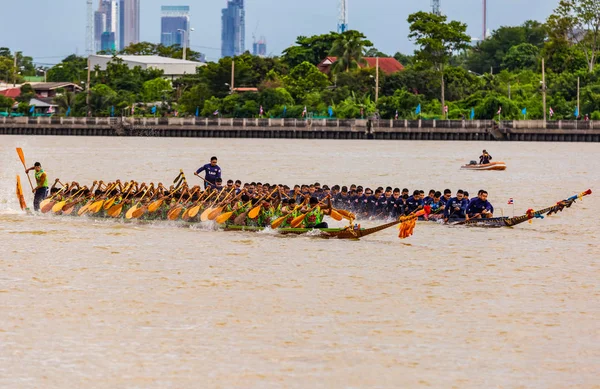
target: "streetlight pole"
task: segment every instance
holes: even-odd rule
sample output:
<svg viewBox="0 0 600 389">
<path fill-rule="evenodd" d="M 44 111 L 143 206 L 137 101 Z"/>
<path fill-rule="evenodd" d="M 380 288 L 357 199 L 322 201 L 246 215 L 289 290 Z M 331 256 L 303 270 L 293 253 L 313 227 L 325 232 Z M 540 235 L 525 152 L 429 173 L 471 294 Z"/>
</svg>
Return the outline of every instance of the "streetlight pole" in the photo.
<svg viewBox="0 0 600 389">
<path fill-rule="evenodd" d="M 546 106 L 546 92 L 545 71 L 545 62 L 543 57 L 542 59 L 542 82 L 543 102 L 543 119 L 544 129 L 546 126 L 547 115 Z"/>
<path fill-rule="evenodd" d="M 377 103 L 379 94 L 379 57 L 376 57 L 376 82 L 375 99 L 375 103 Z"/>
<path fill-rule="evenodd" d="M 234 91 L 235 75 L 235 62 L 233 58 L 232 59 L 231 77 L 231 91 L 232 95 Z"/>
<path fill-rule="evenodd" d="M 178 29 L 178 32 L 181 32 L 183 37 L 183 54 L 182 59 L 185 60 L 187 59 L 187 41 L 189 36 L 189 32 L 183 29 Z M 194 28 L 190 28 L 189 31 L 194 31 Z"/>
<path fill-rule="evenodd" d="M 91 117 L 90 101 L 91 93 L 91 65 L 90 58 L 88 55 L 87 66 L 87 91 L 86 95 L 87 117 Z"/>
</svg>

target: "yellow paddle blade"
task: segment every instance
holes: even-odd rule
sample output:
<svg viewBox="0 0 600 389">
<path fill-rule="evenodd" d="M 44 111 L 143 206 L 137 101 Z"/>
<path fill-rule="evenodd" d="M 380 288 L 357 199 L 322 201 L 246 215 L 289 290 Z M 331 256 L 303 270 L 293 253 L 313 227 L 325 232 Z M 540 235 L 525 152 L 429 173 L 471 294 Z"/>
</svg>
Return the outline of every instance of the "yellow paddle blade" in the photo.
<svg viewBox="0 0 600 389">
<path fill-rule="evenodd" d="M 283 222 L 290 216 L 288 215 L 280 217 L 279 218 L 272 222 L 271 227 L 272 229 L 276 229 L 280 227 Z"/>
<path fill-rule="evenodd" d="M 53 207 L 56 202 L 54 201 L 50 201 L 52 202 L 47 203 L 44 207 L 40 208 L 41 212 L 43 213 L 47 213 L 51 211 Z"/>
<path fill-rule="evenodd" d="M 292 228 L 296 228 L 301 225 L 304 220 L 306 216 L 306 214 L 304 214 L 297 217 L 292 220 L 291 225 Z"/>
<path fill-rule="evenodd" d="M 211 220 L 215 220 L 222 212 L 224 208 L 223 206 L 222 206 L 215 209 L 208 215 L 208 219 Z"/>
<path fill-rule="evenodd" d="M 104 209 L 107 210 L 113 206 L 116 200 L 116 197 L 113 198 L 105 202 L 103 206 Z"/>
<path fill-rule="evenodd" d="M 179 216 L 183 210 L 183 207 L 181 206 L 177 206 L 169 212 L 167 216 L 168 220 L 174 221 L 172 220 L 177 220 Z"/>
<path fill-rule="evenodd" d="M 338 212 L 337 211 L 332 209 L 330 215 L 334 220 L 339 221 L 343 220 L 343 216 Z"/>
<path fill-rule="evenodd" d="M 255 207 L 248 213 L 248 217 L 251 219 L 255 219 L 259 214 L 262 207 L 262 204 L 259 205 Z"/>
<path fill-rule="evenodd" d="M 53 213 L 57 213 L 61 211 L 65 205 L 66 203 L 66 201 L 64 200 L 59 202 L 58 202 L 53 205 L 52 210 Z"/>
<path fill-rule="evenodd" d="M 153 213 L 159 209 L 163 203 L 164 199 L 160 199 L 155 201 L 148 206 L 148 211 L 149 213 Z"/>
<path fill-rule="evenodd" d="M 210 214 L 214 209 L 212 208 L 207 208 L 206 211 L 205 209 L 201 215 L 200 220 L 203 222 L 205 222 L 209 220 L 209 218 L 208 218 Z"/>
<path fill-rule="evenodd" d="M 189 214 L 190 209 L 186 209 L 186 210 L 183 214 L 181 218 L 183 219 L 181 220 L 188 221 L 190 219 Z"/>
<path fill-rule="evenodd" d="M 200 208 L 200 205 L 198 205 L 193 207 L 188 210 L 188 215 L 186 215 L 190 218 L 192 218 L 196 217 L 199 212 Z"/>
<path fill-rule="evenodd" d="M 130 219 L 132 218 L 134 213 L 138 208 L 137 204 L 136 206 L 131 207 L 126 213 L 126 219 Z"/>
<path fill-rule="evenodd" d="M 16 151 L 23 165 L 25 166 L 25 159 L 24 154 L 22 148 L 16 148 Z"/>
<path fill-rule="evenodd" d="M 137 219 L 144 215 L 147 210 L 147 207 L 142 207 L 137 209 L 132 213 L 132 217 Z"/>
<path fill-rule="evenodd" d="M 231 212 L 227 212 L 223 213 L 216 217 L 215 222 L 219 224 L 222 224 L 229 220 L 233 214 L 233 211 L 229 211 Z"/>
<path fill-rule="evenodd" d="M 104 202 L 105 201 L 101 200 L 94 203 L 89 207 L 90 208 L 87 210 L 93 214 L 99 213 L 98 212 L 103 209 L 103 204 Z"/>
</svg>

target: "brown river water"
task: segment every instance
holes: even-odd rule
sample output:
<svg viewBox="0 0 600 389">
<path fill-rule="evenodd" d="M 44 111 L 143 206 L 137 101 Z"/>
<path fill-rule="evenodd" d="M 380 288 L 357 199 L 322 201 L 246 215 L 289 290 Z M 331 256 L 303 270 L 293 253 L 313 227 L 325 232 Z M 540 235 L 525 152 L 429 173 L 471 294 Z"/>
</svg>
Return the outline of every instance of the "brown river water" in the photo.
<svg viewBox="0 0 600 389">
<path fill-rule="evenodd" d="M 498 214 L 513 215 L 507 200 L 514 197 L 516 215 L 530 208 L 539 209 L 587 189 L 600 190 L 600 145 L 588 143 L 513 143 L 147 138 L 35 137 L 0 136 L 0 388 L 555 388 L 600 388 L 600 267 L 599 222 L 594 210 L 598 200 L 594 193 L 561 214 L 510 229 L 481 229 L 418 223 L 414 236 L 402 242 L 393 228 L 357 241 L 330 241 L 307 237 L 282 237 L 275 234 L 214 231 L 207 227 L 186 228 L 172 222 L 144 224 L 81 218 L 27 215 L 19 211 L 15 195 L 15 175 L 24 173 L 14 147 L 23 147 L 28 164 L 41 161 L 51 180 L 87 182 L 112 179 L 171 182 L 181 168 L 192 178 L 192 171 L 216 154 L 225 178 L 292 184 L 301 183 L 387 185 L 418 189 L 487 189 Z M 506 172 L 460 172 L 459 165 L 477 157 L 483 148 L 508 165 Z"/>
</svg>

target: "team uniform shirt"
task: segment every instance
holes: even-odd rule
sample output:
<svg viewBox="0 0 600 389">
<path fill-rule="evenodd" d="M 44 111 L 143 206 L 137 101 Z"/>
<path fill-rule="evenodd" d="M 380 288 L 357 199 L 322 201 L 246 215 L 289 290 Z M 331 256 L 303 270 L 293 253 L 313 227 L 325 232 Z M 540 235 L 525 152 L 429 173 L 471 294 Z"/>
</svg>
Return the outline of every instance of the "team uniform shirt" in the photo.
<svg viewBox="0 0 600 389">
<path fill-rule="evenodd" d="M 466 211 L 467 205 L 468 207 L 469 202 L 464 198 L 459 201 L 457 197 L 453 197 L 447 202 L 446 207 L 444 211 L 444 218 L 465 218 Z"/>
<path fill-rule="evenodd" d="M 365 201 L 364 212 L 366 212 L 370 215 L 374 215 L 375 213 L 376 206 L 377 202 L 377 197 L 376 199 L 375 195 L 371 195 L 367 197 L 366 197 Z"/>
<path fill-rule="evenodd" d="M 400 197 L 395 201 L 392 216 L 394 217 L 398 217 L 404 215 L 405 211 L 406 204 L 404 198 Z"/>
<path fill-rule="evenodd" d="M 218 165 L 214 166 L 210 164 L 206 164 L 200 168 L 196 171 L 196 174 L 199 174 L 205 170 L 206 174 L 205 180 L 214 185 L 215 184 L 217 179 L 222 177 L 221 176 L 221 169 Z"/>
<path fill-rule="evenodd" d="M 411 196 L 406 200 L 405 207 L 405 214 L 408 215 L 412 213 L 418 209 L 418 208 L 423 206 L 423 201 L 421 200 L 417 200 L 413 197 L 415 196 Z"/>
<path fill-rule="evenodd" d="M 433 214 L 437 214 L 441 213 L 441 208 L 445 206 L 441 199 L 439 201 L 435 202 L 435 200 L 430 203 L 429 205 L 431 208 L 431 213 Z"/>
<path fill-rule="evenodd" d="M 470 217 L 471 217 L 477 214 L 481 214 L 484 210 L 486 210 L 493 213 L 493 206 L 486 200 L 484 201 L 477 197 L 471 200 L 467 207 L 466 214 Z"/>
</svg>

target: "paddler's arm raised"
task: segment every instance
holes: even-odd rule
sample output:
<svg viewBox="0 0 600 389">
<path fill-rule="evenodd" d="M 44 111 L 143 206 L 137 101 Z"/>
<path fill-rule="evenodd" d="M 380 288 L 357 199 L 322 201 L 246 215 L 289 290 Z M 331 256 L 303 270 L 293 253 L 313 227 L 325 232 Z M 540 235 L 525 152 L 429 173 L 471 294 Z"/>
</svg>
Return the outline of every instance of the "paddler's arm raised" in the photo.
<svg viewBox="0 0 600 389">
<path fill-rule="evenodd" d="M 329 195 L 326 196 L 327 202 L 327 203 L 325 207 L 321 208 L 323 214 L 327 215 L 331 215 L 332 209 L 333 209 L 331 201 L 331 196 Z"/>
</svg>

